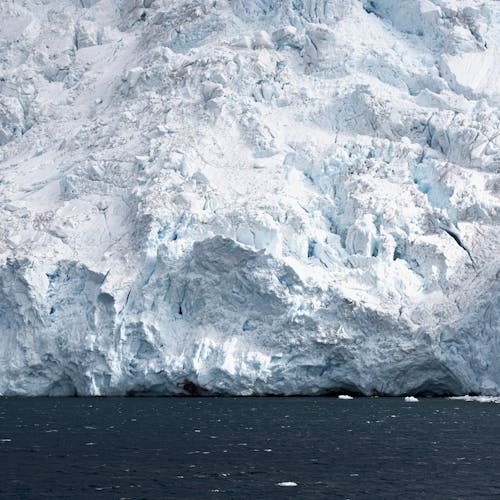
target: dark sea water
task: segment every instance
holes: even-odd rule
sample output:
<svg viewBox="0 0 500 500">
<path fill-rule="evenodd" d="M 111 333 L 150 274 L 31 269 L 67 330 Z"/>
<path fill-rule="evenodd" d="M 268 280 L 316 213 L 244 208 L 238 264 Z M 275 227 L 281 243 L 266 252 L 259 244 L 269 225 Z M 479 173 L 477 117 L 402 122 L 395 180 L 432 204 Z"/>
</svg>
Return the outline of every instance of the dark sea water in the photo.
<svg viewBox="0 0 500 500">
<path fill-rule="evenodd" d="M 304 498 L 357 499 L 500 498 L 500 404 L 485 404 L 429 398 L 416 403 L 386 398 L 343 400 L 332 398 L 74 398 L 4 399 L 0 400 L 0 499 L 78 498 L 183 499 L 225 498 L 244 499 Z M 298 486 L 279 486 L 291 481 Z"/>
</svg>

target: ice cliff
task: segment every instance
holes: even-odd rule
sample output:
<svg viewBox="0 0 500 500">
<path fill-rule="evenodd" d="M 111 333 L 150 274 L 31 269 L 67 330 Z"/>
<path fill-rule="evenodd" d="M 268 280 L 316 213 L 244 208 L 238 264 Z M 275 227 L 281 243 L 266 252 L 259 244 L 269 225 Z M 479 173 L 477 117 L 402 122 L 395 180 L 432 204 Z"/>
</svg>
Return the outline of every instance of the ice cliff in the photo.
<svg viewBox="0 0 500 500">
<path fill-rule="evenodd" d="M 311 394 L 346 391 L 368 394 L 500 394 L 500 196 L 500 2 L 487 0 L 6 0 L 0 2 L 0 395 L 97 395 L 142 393 Z"/>
</svg>

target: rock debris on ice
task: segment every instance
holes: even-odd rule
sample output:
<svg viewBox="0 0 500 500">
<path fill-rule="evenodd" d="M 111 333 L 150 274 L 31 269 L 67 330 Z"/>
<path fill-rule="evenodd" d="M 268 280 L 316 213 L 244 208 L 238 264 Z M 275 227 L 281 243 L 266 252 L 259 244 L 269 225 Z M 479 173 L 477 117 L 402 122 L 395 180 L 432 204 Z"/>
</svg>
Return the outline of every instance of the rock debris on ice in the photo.
<svg viewBox="0 0 500 500">
<path fill-rule="evenodd" d="M 499 270 L 500 164 L 500 3 L 493 0 L 19 0 L 0 3 L 0 395 L 218 394 L 466 394 L 500 394 Z"/>
</svg>

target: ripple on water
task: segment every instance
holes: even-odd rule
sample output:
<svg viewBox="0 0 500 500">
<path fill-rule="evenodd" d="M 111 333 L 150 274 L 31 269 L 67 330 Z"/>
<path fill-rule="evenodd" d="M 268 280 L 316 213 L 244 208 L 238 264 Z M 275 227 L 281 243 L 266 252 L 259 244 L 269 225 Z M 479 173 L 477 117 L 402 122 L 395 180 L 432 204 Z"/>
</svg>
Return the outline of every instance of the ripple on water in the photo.
<svg viewBox="0 0 500 500">
<path fill-rule="evenodd" d="M 295 493 L 308 498 L 379 498 L 381 491 L 387 492 L 387 498 L 414 498 L 416 484 L 421 490 L 421 498 L 434 498 L 436 492 L 445 488 L 450 497 L 479 498 L 500 498 L 500 490 L 494 479 L 499 469 L 500 426 L 498 405 L 482 405 L 459 401 L 421 399 L 418 404 L 405 403 L 403 398 L 357 399 L 348 403 L 335 398 L 245 399 L 218 398 L 200 405 L 196 400 L 149 399 L 119 399 L 122 416 L 117 413 L 117 399 L 92 399 L 93 410 L 88 412 L 79 399 L 61 401 L 56 413 L 44 400 L 0 400 L 0 409 L 9 408 L 7 420 L 0 420 L 0 461 L 1 465 L 0 498 L 29 498 L 32 487 L 44 497 L 70 498 L 76 483 L 87 491 L 88 498 L 99 495 L 95 489 L 118 485 L 133 498 L 204 498 L 216 493 L 234 498 L 243 489 L 252 498 L 290 497 Z M 74 453 L 80 446 L 92 446 L 84 453 Z M 64 472 L 54 478 L 55 469 Z M 30 468 L 29 479 L 25 475 L 26 467 Z M 21 420 L 26 425 L 15 428 Z M 281 427 L 286 422 L 292 429 Z M 55 428 L 59 433 L 46 433 Z"/>
</svg>

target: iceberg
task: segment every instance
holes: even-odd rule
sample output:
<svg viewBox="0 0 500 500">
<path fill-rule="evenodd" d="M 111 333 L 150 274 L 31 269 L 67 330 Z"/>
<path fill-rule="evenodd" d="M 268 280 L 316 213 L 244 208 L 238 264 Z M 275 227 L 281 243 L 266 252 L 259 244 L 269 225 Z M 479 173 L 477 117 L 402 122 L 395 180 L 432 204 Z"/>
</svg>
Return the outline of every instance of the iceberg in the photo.
<svg viewBox="0 0 500 500">
<path fill-rule="evenodd" d="M 419 401 L 418 398 L 417 398 L 413 396 L 406 396 L 404 399 L 405 402 L 417 402 Z"/>
</svg>

